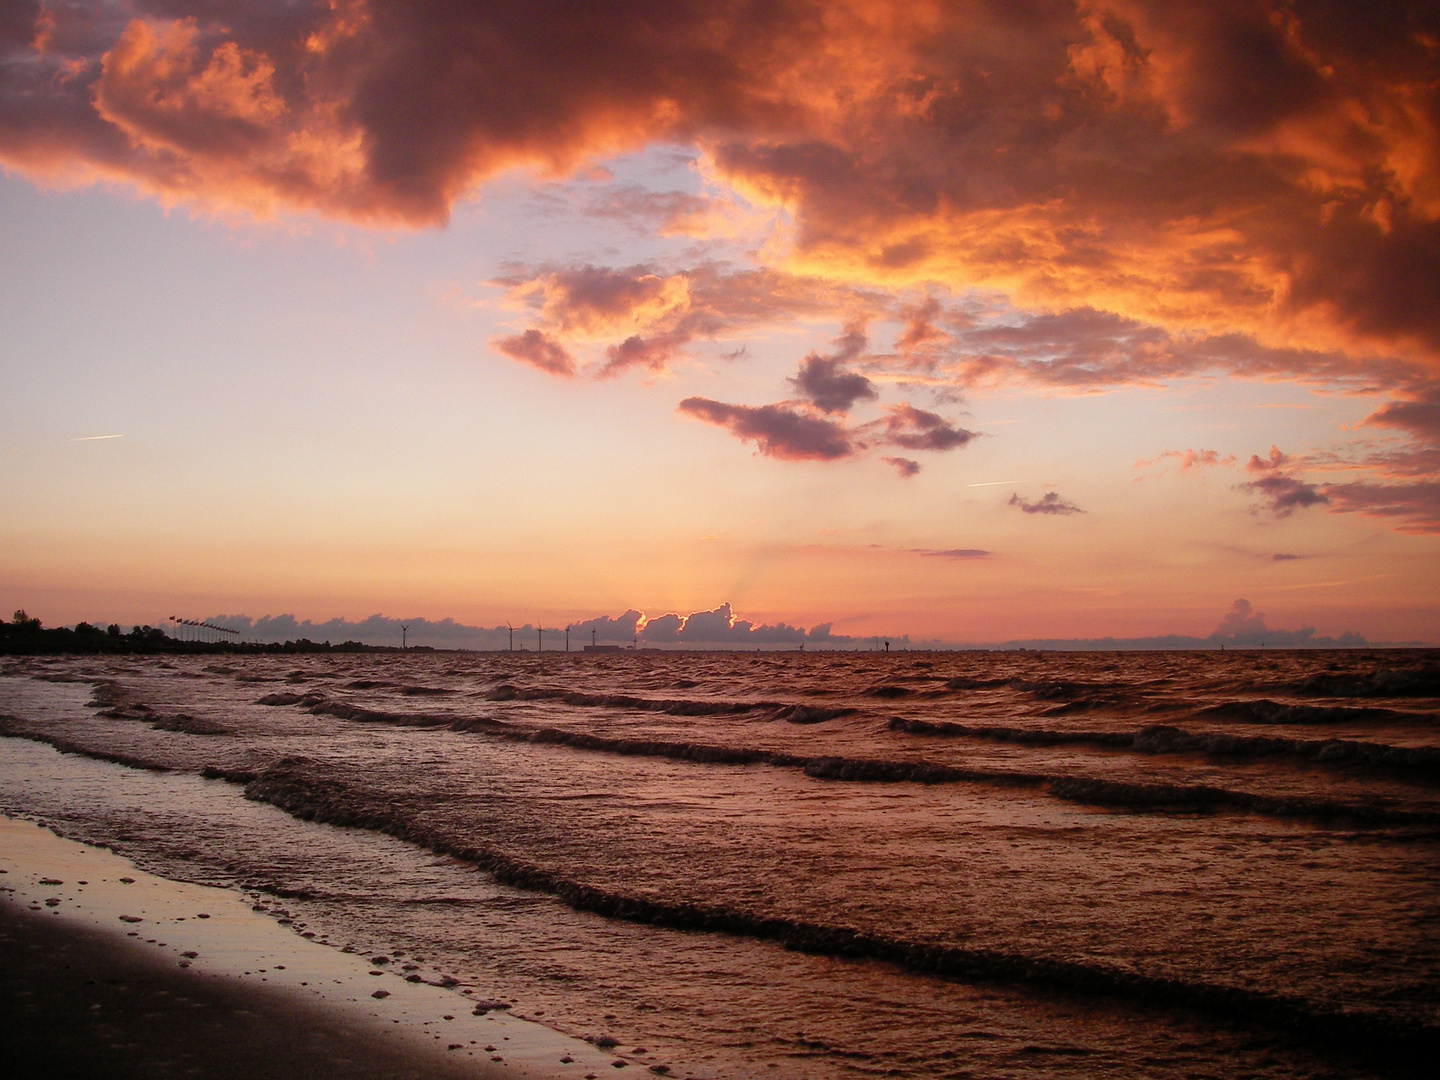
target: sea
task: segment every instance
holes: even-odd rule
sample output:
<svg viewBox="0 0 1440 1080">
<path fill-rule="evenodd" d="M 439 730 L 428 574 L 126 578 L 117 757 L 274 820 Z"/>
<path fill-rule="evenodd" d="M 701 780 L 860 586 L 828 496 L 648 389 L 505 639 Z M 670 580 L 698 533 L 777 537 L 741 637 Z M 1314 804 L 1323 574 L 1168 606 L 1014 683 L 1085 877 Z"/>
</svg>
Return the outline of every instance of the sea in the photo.
<svg viewBox="0 0 1440 1080">
<path fill-rule="evenodd" d="M 0 812 L 41 821 L 63 835 L 110 847 L 165 878 L 233 888 L 307 939 L 385 959 L 422 979 L 472 990 L 472 1000 L 611 1046 L 660 1075 L 706 1078 L 1005 1077 L 1356 1077 L 1430 1074 L 1440 1056 L 1440 650 L 1151 652 L 398 652 L 0 659 Z"/>
</svg>

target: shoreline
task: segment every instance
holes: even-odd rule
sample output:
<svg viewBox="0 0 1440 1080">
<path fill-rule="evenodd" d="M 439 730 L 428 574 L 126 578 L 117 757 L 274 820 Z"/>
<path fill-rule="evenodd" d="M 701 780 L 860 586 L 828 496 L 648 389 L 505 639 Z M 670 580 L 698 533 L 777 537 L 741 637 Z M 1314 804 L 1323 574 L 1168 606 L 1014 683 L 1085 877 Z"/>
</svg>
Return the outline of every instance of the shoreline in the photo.
<svg viewBox="0 0 1440 1080">
<path fill-rule="evenodd" d="M 616 1066 L 639 1065 L 533 1022 L 510 1015 L 472 989 L 408 981 L 399 966 L 311 941 L 253 909 L 237 892 L 164 879 L 145 872 L 115 853 L 60 837 L 40 824 L 0 815 L 0 939 L 8 959 L 0 968 L 0 1033 L 34 1075 L 178 1075 L 230 1078 L 297 1075 L 321 1078 L 499 1078 L 583 1080 Z"/>
</svg>

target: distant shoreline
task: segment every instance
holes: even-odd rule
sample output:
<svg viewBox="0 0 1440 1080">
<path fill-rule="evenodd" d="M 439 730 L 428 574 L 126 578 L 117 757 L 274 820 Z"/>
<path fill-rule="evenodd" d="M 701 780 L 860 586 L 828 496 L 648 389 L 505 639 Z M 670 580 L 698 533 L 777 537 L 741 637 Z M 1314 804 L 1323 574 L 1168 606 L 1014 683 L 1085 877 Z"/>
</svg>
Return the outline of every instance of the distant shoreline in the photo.
<svg viewBox="0 0 1440 1080">
<path fill-rule="evenodd" d="M 1344 643 L 1323 640 L 1301 644 L 1281 644 L 1213 642 L 1201 639 L 1192 643 L 1132 644 L 1123 639 L 1087 639 L 944 646 L 904 646 L 888 651 L 854 647 L 813 647 L 802 650 L 790 646 L 746 648 L 716 644 L 712 647 L 648 645 L 602 653 L 587 653 L 580 650 L 546 649 L 543 653 L 523 647 L 512 649 L 374 645 L 353 640 L 335 644 L 304 639 L 279 642 L 199 642 L 135 635 L 82 635 L 66 627 L 0 636 L 0 656 L 117 655 L 226 655 L 231 656 L 328 653 L 433 654 L 489 655 L 511 653 L 520 656 L 570 656 L 581 657 L 687 653 L 703 655 L 721 653 L 809 654 L 918 655 L 984 652 L 988 653 L 1249 652 L 1339 652 L 1436 649 L 1440 646 L 1422 642 L 1382 642 Z"/>
</svg>

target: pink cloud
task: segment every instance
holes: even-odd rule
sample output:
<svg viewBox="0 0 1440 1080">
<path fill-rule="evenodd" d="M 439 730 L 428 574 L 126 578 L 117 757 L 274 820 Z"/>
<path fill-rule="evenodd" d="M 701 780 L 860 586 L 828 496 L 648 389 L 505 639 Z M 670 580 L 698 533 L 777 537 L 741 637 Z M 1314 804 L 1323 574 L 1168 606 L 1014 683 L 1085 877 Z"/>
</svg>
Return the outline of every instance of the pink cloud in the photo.
<svg viewBox="0 0 1440 1080">
<path fill-rule="evenodd" d="M 496 340 L 491 344 L 494 348 L 512 358 L 535 367 L 550 374 L 568 378 L 574 376 L 576 367 L 573 359 L 560 344 L 538 330 L 530 329 L 520 334 Z"/>
<path fill-rule="evenodd" d="M 909 478 L 918 474 L 922 468 L 920 463 L 911 459 L 895 456 L 883 456 L 881 460 L 894 468 L 902 478 Z"/>
<path fill-rule="evenodd" d="M 1330 496 L 1316 486 L 1301 479 L 1295 472 L 1296 460 L 1272 445 L 1268 458 L 1263 459 L 1254 454 L 1244 468 L 1256 479 L 1239 484 L 1239 489 L 1257 494 L 1264 500 L 1264 507 L 1279 517 L 1288 517 L 1296 510 L 1330 503 Z"/>
</svg>

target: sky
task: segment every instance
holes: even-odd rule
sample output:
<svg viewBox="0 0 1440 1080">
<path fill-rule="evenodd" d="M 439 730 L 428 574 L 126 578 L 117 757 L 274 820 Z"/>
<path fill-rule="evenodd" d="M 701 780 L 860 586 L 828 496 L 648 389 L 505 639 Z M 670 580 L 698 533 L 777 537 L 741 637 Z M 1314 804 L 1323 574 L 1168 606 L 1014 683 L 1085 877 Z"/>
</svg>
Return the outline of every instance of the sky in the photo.
<svg viewBox="0 0 1440 1080">
<path fill-rule="evenodd" d="M 54 623 L 283 616 L 340 626 L 372 616 L 557 627 L 637 612 L 661 640 L 697 612 L 690 638 L 943 641 L 1211 635 L 1240 613 L 1273 629 L 1440 643 L 1440 16 L 1430 4 L 1073 2 L 367 2 L 363 0 L 12 0 L 0 15 L 0 599 Z"/>
</svg>

